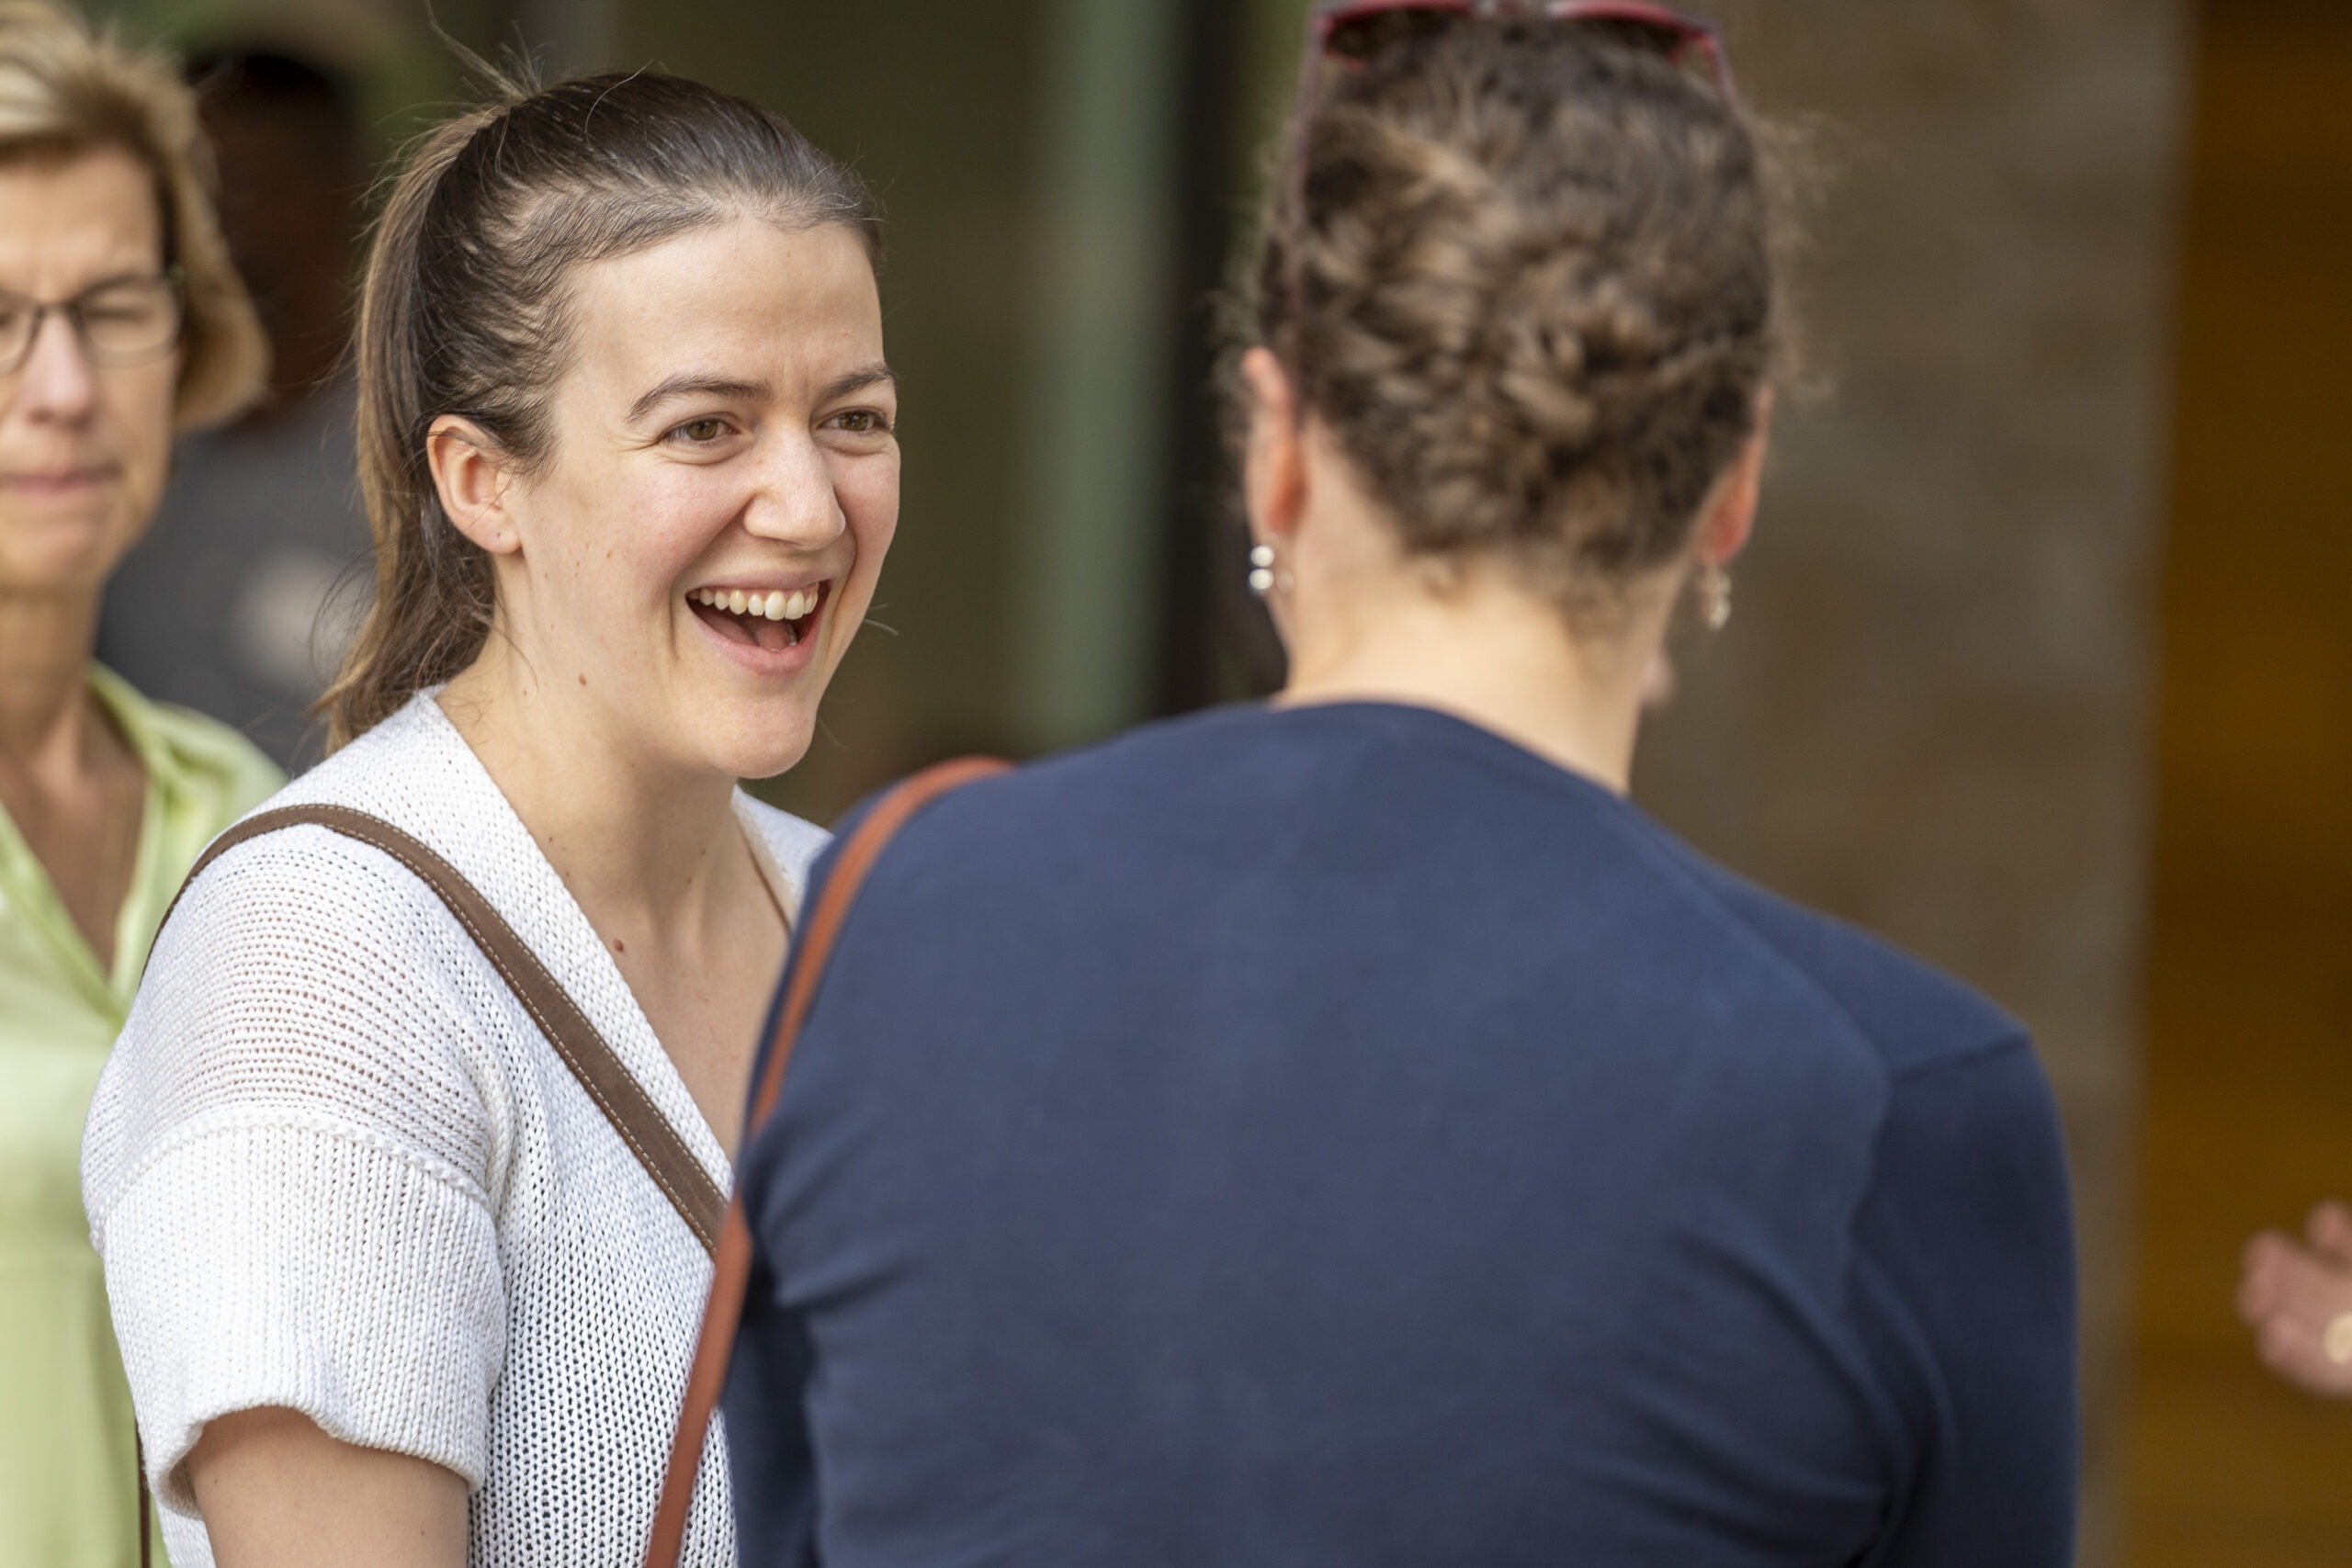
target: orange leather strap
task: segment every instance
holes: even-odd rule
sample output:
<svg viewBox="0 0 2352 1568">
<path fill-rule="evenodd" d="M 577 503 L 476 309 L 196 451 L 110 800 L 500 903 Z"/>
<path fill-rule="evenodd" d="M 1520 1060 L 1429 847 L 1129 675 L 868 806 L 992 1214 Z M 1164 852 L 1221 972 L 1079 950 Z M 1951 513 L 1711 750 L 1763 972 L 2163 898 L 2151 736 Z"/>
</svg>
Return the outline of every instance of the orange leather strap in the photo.
<svg viewBox="0 0 2352 1568">
<path fill-rule="evenodd" d="M 739 1152 L 748 1150 L 775 1108 L 789 1059 L 842 925 L 868 873 L 900 828 L 929 803 L 964 784 L 1007 770 L 1009 764 L 993 759 L 969 758 L 941 764 L 903 781 L 877 801 L 841 849 L 812 912 L 805 918 L 790 985 L 776 1015 L 759 1079 L 754 1085 Z M 739 1183 L 720 1228 L 711 1289 L 645 1555 L 646 1568 L 677 1568 L 708 1426 L 721 1397 L 748 1284 L 753 1247 Z"/>
</svg>

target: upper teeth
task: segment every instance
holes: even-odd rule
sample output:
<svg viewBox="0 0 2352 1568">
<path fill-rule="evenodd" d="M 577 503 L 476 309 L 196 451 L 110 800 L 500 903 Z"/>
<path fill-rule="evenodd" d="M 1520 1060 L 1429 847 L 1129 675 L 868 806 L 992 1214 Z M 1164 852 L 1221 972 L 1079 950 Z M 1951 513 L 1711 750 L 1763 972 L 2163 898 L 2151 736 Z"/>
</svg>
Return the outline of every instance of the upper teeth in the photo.
<svg viewBox="0 0 2352 1568">
<path fill-rule="evenodd" d="M 740 615 L 762 616 L 772 621 L 798 620 L 813 611 L 820 595 L 819 585 L 794 591 L 749 592 L 739 590 L 699 589 L 690 595 L 696 603 Z"/>
</svg>

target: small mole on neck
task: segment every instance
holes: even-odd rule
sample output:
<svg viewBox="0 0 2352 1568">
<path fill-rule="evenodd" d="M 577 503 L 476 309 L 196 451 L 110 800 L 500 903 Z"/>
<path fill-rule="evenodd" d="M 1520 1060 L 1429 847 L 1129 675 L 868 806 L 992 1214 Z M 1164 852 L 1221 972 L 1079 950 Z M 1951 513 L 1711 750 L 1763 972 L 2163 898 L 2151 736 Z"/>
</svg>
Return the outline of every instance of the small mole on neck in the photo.
<svg viewBox="0 0 2352 1568">
<path fill-rule="evenodd" d="M 579 684 L 582 687 L 586 687 L 587 682 L 583 671 L 578 677 Z"/>
<path fill-rule="evenodd" d="M 625 942 L 617 938 L 613 942 L 613 948 L 616 953 L 625 953 Z"/>
</svg>

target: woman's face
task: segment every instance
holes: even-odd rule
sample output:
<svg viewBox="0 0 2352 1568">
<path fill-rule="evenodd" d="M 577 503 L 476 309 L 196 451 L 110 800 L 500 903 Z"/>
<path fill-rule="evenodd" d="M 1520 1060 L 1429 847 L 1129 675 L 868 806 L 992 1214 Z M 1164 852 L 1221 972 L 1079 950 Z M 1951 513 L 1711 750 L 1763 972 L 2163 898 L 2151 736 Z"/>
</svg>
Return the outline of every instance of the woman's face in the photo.
<svg viewBox="0 0 2352 1568">
<path fill-rule="evenodd" d="M 94 594 L 145 529 L 168 473 L 179 352 L 127 367 L 96 367 L 71 321 L 52 310 L 43 319 L 24 365 L 0 378 L 0 594 Z M 0 316 L 75 299 L 104 281 L 154 278 L 162 270 L 160 221 L 153 182 L 143 166 L 127 152 L 106 148 L 58 159 L 21 157 L 0 163 Z"/>
<path fill-rule="evenodd" d="M 686 769 L 762 778 L 793 766 L 808 747 L 820 698 L 865 617 L 896 525 L 900 484 L 895 381 L 884 359 L 878 296 L 872 266 L 858 237 L 837 225 L 792 232 L 747 218 L 584 268 L 572 304 L 575 360 L 552 397 L 552 451 L 545 463 L 505 487 L 514 547 L 496 559 L 501 620 L 537 677 L 586 698 L 611 741 L 652 749 Z"/>
</svg>

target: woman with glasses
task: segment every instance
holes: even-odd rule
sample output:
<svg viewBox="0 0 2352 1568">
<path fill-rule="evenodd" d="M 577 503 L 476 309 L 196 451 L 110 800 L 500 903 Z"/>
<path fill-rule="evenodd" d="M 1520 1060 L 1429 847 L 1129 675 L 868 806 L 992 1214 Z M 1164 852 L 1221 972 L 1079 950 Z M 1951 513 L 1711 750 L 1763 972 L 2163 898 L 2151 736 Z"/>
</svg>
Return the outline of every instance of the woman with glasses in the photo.
<svg viewBox="0 0 2352 1568">
<path fill-rule="evenodd" d="M 0 6 L 0 1566 L 123 1565 L 137 1561 L 130 1408 L 78 1190 L 78 1150 L 88 1105 L 166 904 L 204 843 L 281 782 L 243 738 L 193 714 L 151 703 L 91 660 L 106 580 L 147 527 L 164 481 L 175 434 L 230 416 L 260 389 L 266 348 L 208 204 L 195 107 L 170 61 L 97 39 L 76 19 L 38 5 Z"/>
<path fill-rule="evenodd" d="M 746 1560 L 882 1564 L 1752 1564 L 2052 1568 L 2070 1560 L 2075 1446 L 2070 1235 L 2061 1142 L 2046 1083 L 2019 1025 L 1951 979 L 1708 864 L 1626 801 L 1644 686 L 1682 601 L 1719 626 L 1758 502 L 1780 318 L 1758 151 L 1710 32 L 1642 5 L 1488 8 L 1388 4 L 1324 12 L 1257 276 L 1256 341 L 1238 360 L 1253 572 L 1291 656 L 1277 700 L 1177 722 L 950 793 L 913 818 L 864 881 L 791 1058 L 775 1116 L 746 1142 L 738 1192 L 756 1247 L 725 1404 Z"/>
</svg>

